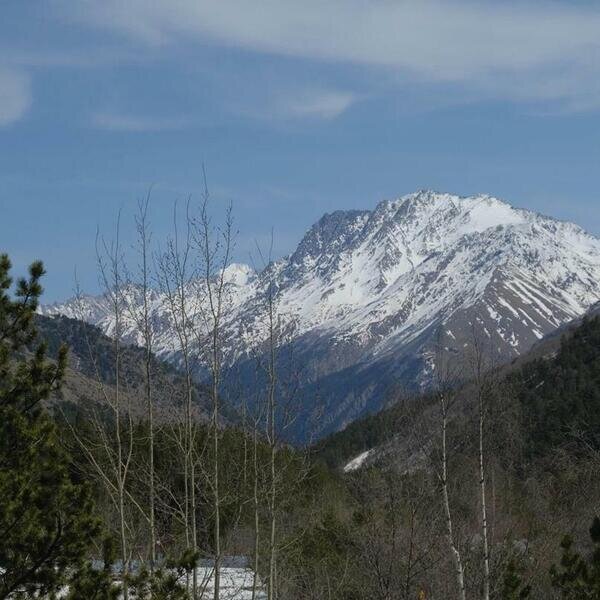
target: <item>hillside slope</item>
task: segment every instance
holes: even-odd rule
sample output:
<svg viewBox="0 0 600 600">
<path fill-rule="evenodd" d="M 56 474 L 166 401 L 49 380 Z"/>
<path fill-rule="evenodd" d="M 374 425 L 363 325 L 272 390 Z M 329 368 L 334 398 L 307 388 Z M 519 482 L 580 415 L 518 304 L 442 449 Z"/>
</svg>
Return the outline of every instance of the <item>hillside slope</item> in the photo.
<svg viewBox="0 0 600 600">
<path fill-rule="evenodd" d="M 561 446 L 575 448 L 581 443 L 588 449 L 600 449 L 600 315 L 597 310 L 591 310 L 584 318 L 575 320 L 558 335 L 550 335 L 527 354 L 500 369 L 496 378 L 501 400 L 489 417 L 504 416 L 505 411 L 512 412 L 515 439 L 519 440 L 524 459 L 542 459 Z M 315 454 L 332 467 L 348 466 L 348 471 L 392 458 L 400 467 L 407 458 L 408 443 L 417 420 L 431 419 L 434 427 L 439 424 L 437 404 L 433 396 L 427 395 L 419 398 L 400 398 L 397 403 L 378 413 L 353 422 L 345 429 L 326 438 L 314 447 Z M 458 400 L 454 415 L 461 437 L 466 439 L 474 432 L 465 431 L 473 395 L 472 384 L 468 383 L 455 394 Z M 491 421 L 488 426 L 492 431 L 499 425 Z M 406 415 L 414 416 L 414 421 Z"/>
<path fill-rule="evenodd" d="M 95 326 L 62 316 L 51 318 L 38 315 L 36 322 L 39 339 L 47 343 L 50 358 L 55 358 L 62 342 L 69 346 L 67 374 L 59 400 L 70 405 L 69 410 L 80 411 L 104 403 L 102 387 L 110 394 L 114 393 L 115 377 L 115 350 L 113 341 Z M 156 417 L 160 420 L 181 419 L 184 394 L 184 379 L 175 367 L 153 356 L 151 366 L 153 382 L 152 390 Z M 130 401 L 134 414 L 141 416 L 145 414 L 145 398 L 144 349 L 134 346 L 123 346 L 120 351 L 120 386 L 124 404 Z M 208 395 L 201 385 L 194 384 L 194 404 L 197 417 L 201 420 L 207 420 L 210 411 Z"/>
</svg>

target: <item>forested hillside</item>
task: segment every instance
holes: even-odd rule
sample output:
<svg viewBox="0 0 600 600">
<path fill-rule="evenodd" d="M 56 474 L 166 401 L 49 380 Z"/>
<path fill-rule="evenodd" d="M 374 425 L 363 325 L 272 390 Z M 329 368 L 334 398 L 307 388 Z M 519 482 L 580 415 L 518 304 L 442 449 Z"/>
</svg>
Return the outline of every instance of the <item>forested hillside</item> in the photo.
<svg viewBox="0 0 600 600">
<path fill-rule="evenodd" d="M 586 318 L 572 334 L 565 336 L 555 357 L 535 360 L 525 365 L 509 378 L 510 384 L 523 411 L 523 435 L 527 442 L 527 451 L 531 456 L 542 457 L 554 448 L 570 444 L 575 448 L 581 445 L 596 450 L 600 449 L 600 317 Z"/>
<path fill-rule="evenodd" d="M 512 406 L 519 409 L 519 436 L 526 441 L 529 457 L 543 457 L 546 452 L 570 443 L 574 446 L 581 444 L 597 447 L 600 441 L 600 316 L 591 315 L 564 329 L 562 335 L 550 338 L 536 346 L 530 353 L 499 369 L 495 377 L 499 382 L 503 395 L 515 402 Z M 406 420 L 407 405 L 414 402 L 429 408 L 436 398 L 431 395 L 417 397 L 410 395 L 398 400 L 385 410 L 352 423 L 343 430 L 326 438 L 315 446 L 315 452 L 330 466 L 339 466 L 361 452 L 377 448 L 402 432 L 402 427 L 410 427 Z M 469 407 L 473 397 L 473 387 L 470 383 L 461 388 L 459 395 L 463 400 L 465 407 Z"/>
<path fill-rule="evenodd" d="M 369 514 L 367 530 L 377 530 L 376 541 L 371 540 L 366 550 L 373 560 L 388 560 L 389 571 L 402 573 L 396 585 L 413 570 L 428 570 L 429 594 L 439 598 L 434 582 L 441 575 L 431 563 L 427 566 L 410 558 L 412 552 L 423 551 L 422 557 L 443 556 L 446 543 L 433 541 L 445 528 L 442 522 L 432 525 L 444 512 L 453 525 L 454 548 L 459 552 L 466 593 L 478 593 L 485 584 L 485 571 L 475 565 L 489 557 L 491 598 L 594 598 L 599 588 L 598 553 L 592 557 L 587 528 L 598 514 L 600 411 L 600 317 L 592 315 L 565 329 L 561 342 L 551 340 L 533 351 L 531 361 L 522 358 L 511 367 L 499 369 L 456 389 L 443 391 L 423 398 L 405 398 L 387 410 L 357 422 L 316 446 L 316 456 L 339 471 L 346 465 L 353 470 L 343 477 L 351 494 Z M 389 506 L 398 505 L 401 516 L 395 524 L 387 522 Z M 563 571 L 551 565 L 561 560 L 558 542 L 565 532 L 572 536 L 563 540 Z M 404 548 L 402 555 L 403 535 L 415 536 L 413 549 Z M 370 449 L 361 466 L 349 461 Z M 486 506 L 487 526 L 482 530 L 481 507 Z M 489 487 L 482 493 L 480 472 L 484 473 Z M 399 527 L 405 534 L 388 534 L 388 527 Z M 442 425 L 446 431 L 445 450 L 442 444 Z M 592 541 L 599 542 L 596 530 L 592 528 Z M 370 512 L 380 504 L 382 513 Z M 413 598 L 408 592 L 397 598 Z M 583 566 L 587 556 L 591 563 Z"/>
</svg>

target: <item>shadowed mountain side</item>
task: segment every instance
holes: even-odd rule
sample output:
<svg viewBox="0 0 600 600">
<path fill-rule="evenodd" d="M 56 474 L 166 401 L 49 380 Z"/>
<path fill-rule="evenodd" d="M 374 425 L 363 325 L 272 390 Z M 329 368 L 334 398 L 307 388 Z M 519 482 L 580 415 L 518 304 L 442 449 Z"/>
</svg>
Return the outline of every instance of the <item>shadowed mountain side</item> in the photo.
<svg viewBox="0 0 600 600">
<path fill-rule="evenodd" d="M 115 343 L 97 327 L 77 320 L 61 316 L 50 318 L 38 315 L 36 323 L 40 339 L 45 340 L 48 345 L 49 356 L 54 359 L 62 342 L 69 346 L 67 376 L 59 400 L 70 405 L 70 409 L 77 412 L 78 408 L 106 403 L 103 394 L 115 395 Z M 185 380 L 175 367 L 153 356 L 151 360 L 152 378 L 152 394 L 158 421 L 182 419 L 185 391 Z M 145 380 L 144 369 L 145 349 L 130 345 L 122 345 L 120 351 L 120 391 L 123 395 L 123 405 L 131 405 L 133 414 L 142 417 L 145 413 Z M 194 383 L 194 406 L 198 420 L 207 420 L 210 412 L 210 400 L 205 390 L 201 385 Z"/>
</svg>

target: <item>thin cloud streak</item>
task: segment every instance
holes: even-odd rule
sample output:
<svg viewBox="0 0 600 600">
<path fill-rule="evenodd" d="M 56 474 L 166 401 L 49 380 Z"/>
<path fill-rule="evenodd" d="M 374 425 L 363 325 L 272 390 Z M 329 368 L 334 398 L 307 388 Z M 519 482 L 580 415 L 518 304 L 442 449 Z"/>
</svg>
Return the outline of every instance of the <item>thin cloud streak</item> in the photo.
<svg viewBox="0 0 600 600">
<path fill-rule="evenodd" d="M 357 100 L 357 95 L 351 92 L 340 91 L 336 90 L 304 90 L 284 97 L 279 100 L 277 108 L 280 114 L 294 118 L 312 118 L 328 120 L 338 117 L 351 107 Z"/>
<path fill-rule="evenodd" d="M 287 90 L 284 84 L 281 90 L 276 90 L 264 97 L 249 99 L 245 97 L 243 105 L 236 101 L 230 104 L 229 108 L 231 111 L 250 118 L 271 121 L 293 122 L 299 120 L 326 121 L 338 118 L 360 100 L 359 94 L 344 90 L 304 87 L 300 88 L 292 87 Z"/>
</svg>

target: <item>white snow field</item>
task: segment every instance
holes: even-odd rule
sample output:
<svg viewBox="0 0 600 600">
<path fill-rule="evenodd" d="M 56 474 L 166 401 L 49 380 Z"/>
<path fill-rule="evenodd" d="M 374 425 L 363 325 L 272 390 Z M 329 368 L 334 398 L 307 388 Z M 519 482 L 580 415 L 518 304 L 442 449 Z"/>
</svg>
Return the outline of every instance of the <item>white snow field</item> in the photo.
<svg viewBox="0 0 600 600">
<path fill-rule="evenodd" d="M 220 593 L 221 600 L 251 600 L 252 596 L 253 576 L 253 572 L 251 568 L 235 567 L 223 567 L 221 570 Z M 202 587 L 203 591 L 201 598 L 212 599 L 214 592 L 214 582 L 213 569 L 210 567 L 200 567 L 197 571 L 199 581 Z M 257 587 L 256 600 L 265 600 L 267 596 L 260 581 L 257 581 Z"/>
<path fill-rule="evenodd" d="M 252 600 L 253 577 L 254 573 L 253 570 L 247 567 L 221 567 L 220 594 L 220 600 Z M 202 566 L 197 568 L 197 576 L 198 586 L 201 591 L 200 600 L 212 600 L 214 592 L 214 569 L 210 566 Z M 255 600 L 266 600 L 267 596 L 263 583 L 257 577 Z M 56 597 L 60 599 L 66 597 L 68 593 L 68 587 L 58 593 Z M 189 590 L 193 589 L 192 588 L 190 579 Z"/>
</svg>

